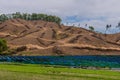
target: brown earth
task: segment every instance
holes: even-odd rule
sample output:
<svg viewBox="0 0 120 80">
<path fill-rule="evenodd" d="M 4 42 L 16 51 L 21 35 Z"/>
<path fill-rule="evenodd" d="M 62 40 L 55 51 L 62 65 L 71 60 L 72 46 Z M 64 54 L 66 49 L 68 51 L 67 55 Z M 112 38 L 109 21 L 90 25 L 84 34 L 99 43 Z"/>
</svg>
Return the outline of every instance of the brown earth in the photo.
<svg viewBox="0 0 120 80">
<path fill-rule="evenodd" d="M 2 38 L 6 39 L 10 48 L 15 48 L 23 46 L 26 46 L 28 50 L 14 54 L 15 55 L 120 55 L 120 33 L 114 34 L 103 34 L 90 31 L 83 28 L 81 28 L 70 26 L 59 25 L 55 23 L 51 22 L 47 22 L 38 20 L 34 21 L 28 21 L 20 19 L 13 19 L 0 23 L 0 38 Z"/>
</svg>

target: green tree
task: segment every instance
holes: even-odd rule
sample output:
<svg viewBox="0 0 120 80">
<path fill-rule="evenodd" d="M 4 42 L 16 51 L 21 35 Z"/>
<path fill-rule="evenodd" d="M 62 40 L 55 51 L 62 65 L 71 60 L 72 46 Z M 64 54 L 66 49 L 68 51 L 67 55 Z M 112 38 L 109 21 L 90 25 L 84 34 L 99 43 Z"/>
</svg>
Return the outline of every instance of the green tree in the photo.
<svg viewBox="0 0 120 80">
<path fill-rule="evenodd" d="M 9 19 L 8 18 L 5 14 L 1 14 L 0 17 L 0 21 L 4 21 Z"/>
<path fill-rule="evenodd" d="M 38 14 L 38 18 L 39 20 L 43 20 L 44 16 L 44 14 Z"/>
<path fill-rule="evenodd" d="M 26 19 L 28 19 L 27 16 L 28 14 L 27 13 L 23 13 L 22 15 L 22 19 L 28 20 Z"/>
<path fill-rule="evenodd" d="M 89 29 L 92 31 L 94 31 L 94 27 L 93 26 L 89 26 Z"/>
<path fill-rule="evenodd" d="M 7 43 L 4 39 L 0 39 L 0 54 L 4 51 L 6 51 L 8 49 L 7 44 Z"/>
<path fill-rule="evenodd" d="M 12 16 L 13 19 L 20 18 L 22 18 L 22 14 L 19 12 L 15 12 L 17 13 L 13 13 Z M 7 16 L 7 15 L 6 14 L 6 16 Z"/>
<path fill-rule="evenodd" d="M 17 12 L 10 15 L 4 14 L 2 14 L 0 16 L 0 21 L 4 21 L 10 19 L 17 19 L 18 18 L 26 20 L 41 20 L 50 22 L 54 22 L 58 24 L 60 24 L 62 20 L 60 20 L 62 19 L 56 16 L 44 14 L 40 14 L 34 13 L 30 14 L 26 13 L 21 14 L 20 12 Z"/>
<path fill-rule="evenodd" d="M 31 17 L 33 21 L 34 20 L 38 20 L 38 18 L 36 13 L 32 13 Z"/>
</svg>

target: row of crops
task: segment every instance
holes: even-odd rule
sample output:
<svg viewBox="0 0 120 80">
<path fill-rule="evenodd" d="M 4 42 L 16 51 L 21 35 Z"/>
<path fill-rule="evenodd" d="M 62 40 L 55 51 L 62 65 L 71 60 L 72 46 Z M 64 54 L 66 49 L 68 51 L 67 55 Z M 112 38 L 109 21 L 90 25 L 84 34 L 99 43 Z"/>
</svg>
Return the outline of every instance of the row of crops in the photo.
<svg viewBox="0 0 120 80">
<path fill-rule="evenodd" d="M 105 67 L 116 68 L 120 68 L 120 56 L 0 56 L 0 62 L 18 62 L 23 63 L 38 64 L 53 65 L 67 66 L 74 67 Z"/>
</svg>

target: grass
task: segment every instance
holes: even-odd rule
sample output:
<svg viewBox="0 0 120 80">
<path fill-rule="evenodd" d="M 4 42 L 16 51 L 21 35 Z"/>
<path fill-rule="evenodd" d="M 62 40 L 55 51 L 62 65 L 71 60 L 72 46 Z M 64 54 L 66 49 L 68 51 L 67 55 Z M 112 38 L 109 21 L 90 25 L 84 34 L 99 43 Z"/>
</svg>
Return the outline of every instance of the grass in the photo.
<svg viewBox="0 0 120 80">
<path fill-rule="evenodd" d="M 27 64 L 22 64 L 6 63 L 0 63 L 0 80 L 120 80 L 120 72 L 115 71 L 103 70 L 91 70 L 81 69 L 75 68 L 59 67 L 45 66 L 41 65 Z"/>
</svg>

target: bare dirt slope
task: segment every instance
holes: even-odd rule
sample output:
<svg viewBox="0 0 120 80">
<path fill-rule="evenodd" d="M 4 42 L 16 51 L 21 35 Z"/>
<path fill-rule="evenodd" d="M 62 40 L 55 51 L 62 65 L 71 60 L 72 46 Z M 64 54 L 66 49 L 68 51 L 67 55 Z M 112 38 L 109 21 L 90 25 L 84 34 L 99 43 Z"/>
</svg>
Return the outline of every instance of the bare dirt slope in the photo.
<svg viewBox="0 0 120 80">
<path fill-rule="evenodd" d="M 26 46 L 27 48 L 27 52 L 29 52 L 32 54 L 25 54 L 26 50 L 25 52 L 18 53 L 15 55 L 105 55 L 120 55 L 120 35 L 119 33 L 115 34 L 111 34 L 107 35 L 93 32 L 85 29 L 83 28 L 79 28 L 71 26 L 67 26 L 59 25 L 55 23 L 51 22 L 39 21 L 40 20 L 34 21 L 28 21 L 20 19 L 11 19 L 13 20 L 8 20 L 4 22 L 0 23 L 0 38 L 2 38 L 6 39 L 11 49 L 12 48 L 16 48 L 22 46 Z"/>
</svg>

